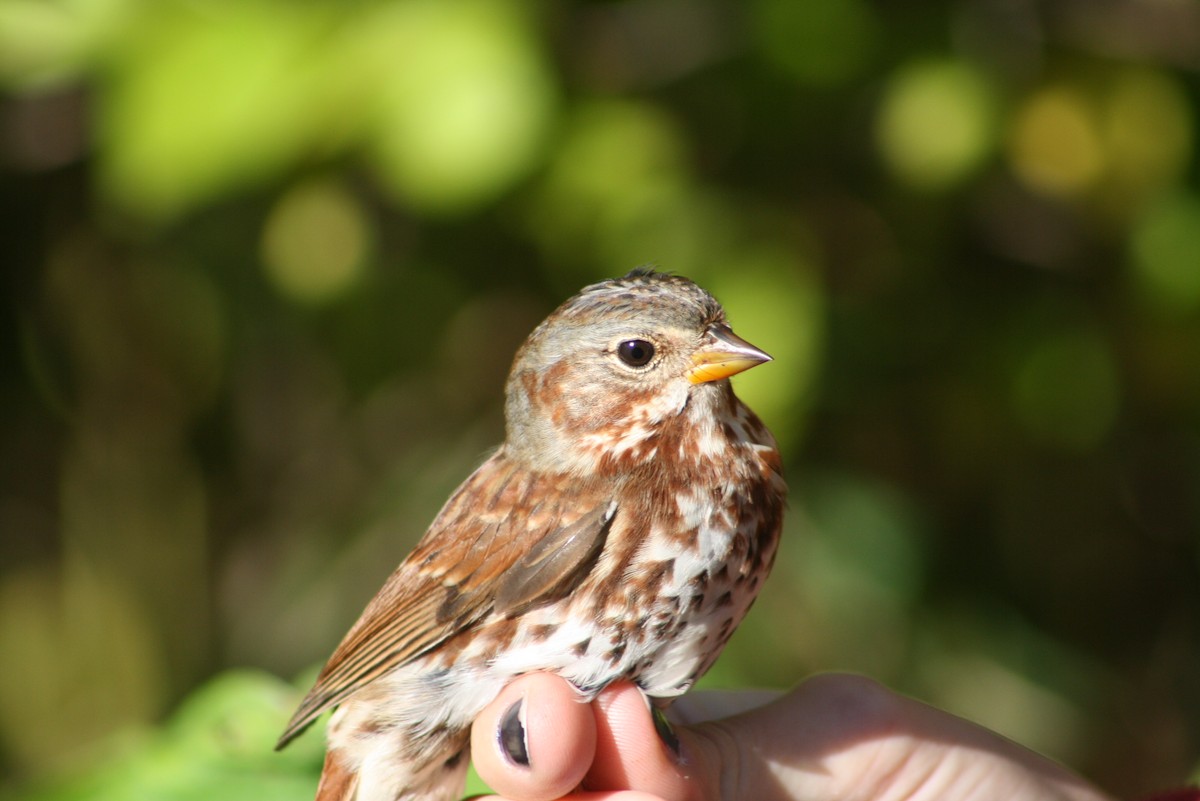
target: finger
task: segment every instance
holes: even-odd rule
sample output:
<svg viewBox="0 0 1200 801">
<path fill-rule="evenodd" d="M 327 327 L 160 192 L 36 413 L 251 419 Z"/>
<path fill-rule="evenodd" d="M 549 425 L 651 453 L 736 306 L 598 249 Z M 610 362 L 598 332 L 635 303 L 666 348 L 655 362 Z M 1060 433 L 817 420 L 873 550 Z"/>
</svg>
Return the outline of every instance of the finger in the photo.
<svg viewBox="0 0 1200 801">
<path fill-rule="evenodd" d="M 776 690 L 753 689 L 749 690 L 709 690 L 691 691 L 672 704 L 667 714 L 672 723 L 689 725 L 741 714 L 779 700 L 783 695 L 782 691 Z"/>
<path fill-rule="evenodd" d="M 646 793 L 673 801 L 686 801 L 703 798 L 704 777 L 700 777 L 687 760 L 688 740 L 684 734 L 682 743 L 670 734 L 665 738 L 657 731 L 654 718 L 643 693 L 631 684 L 621 683 L 610 687 L 600 694 L 593 705 L 596 721 L 595 760 L 583 781 L 585 788 L 593 791 L 630 790 Z"/>
<path fill-rule="evenodd" d="M 560 801 L 664 801 L 664 799 L 651 794 L 634 791 L 596 792 L 581 791 L 563 797 Z M 524 799 L 510 799 L 494 795 L 477 796 L 466 799 L 466 801 L 524 801 Z"/>
<path fill-rule="evenodd" d="M 486 783 L 503 796 L 521 801 L 547 801 L 561 797 L 578 786 L 595 755 L 596 723 L 590 707 L 580 702 L 575 690 L 568 682 L 550 674 L 539 673 L 522 676 L 510 683 L 476 720 L 472 729 L 472 755 L 477 772 Z"/>
</svg>

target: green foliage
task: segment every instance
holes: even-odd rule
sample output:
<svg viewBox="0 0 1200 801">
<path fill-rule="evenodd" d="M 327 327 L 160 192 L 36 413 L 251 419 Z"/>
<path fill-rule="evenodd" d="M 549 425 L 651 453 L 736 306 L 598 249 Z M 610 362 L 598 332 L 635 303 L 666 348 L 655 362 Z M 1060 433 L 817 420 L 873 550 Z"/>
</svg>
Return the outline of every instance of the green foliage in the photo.
<svg viewBox="0 0 1200 801">
<path fill-rule="evenodd" d="M 303 693 L 267 674 L 243 669 L 222 673 L 194 691 L 162 727 L 127 736 L 85 759 L 62 776 L 27 789 L 19 796 L 24 801 L 113 801 L 142 798 L 158 801 L 199 801 L 203 799 L 262 801 L 303 798 L 313 793 L 324 757 L 323 721 L 279 753 L 271 747 Z M 467 789 L 470 794 L 490 792 L 472 770 Z"/>
<path fill-rule="evenodd" d="M 92 767 L 23 794 L 26 801 L 104 801 L 111 799 L 152 798 L 161 801 L 188 801 L 192 799 L 296 799 L 311 793 L 324 755 L 320 737 L 303 737 L 279 755 L 270 748 L 297 697 L 294 689 L 263 673 L 236 670 L 219 676 L 197 690 L 185 701 L 161 730 L 129 737 L 122 743 L 88 759 Z"/>
</svg>

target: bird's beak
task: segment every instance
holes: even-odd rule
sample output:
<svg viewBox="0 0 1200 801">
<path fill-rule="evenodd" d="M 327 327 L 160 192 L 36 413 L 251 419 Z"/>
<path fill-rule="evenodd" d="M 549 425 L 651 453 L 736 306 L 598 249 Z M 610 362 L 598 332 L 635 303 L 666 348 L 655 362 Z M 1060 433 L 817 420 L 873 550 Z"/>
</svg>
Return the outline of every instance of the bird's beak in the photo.
<svg viewBox="0 0 1200 801">
<path fill-rule="evenodd" d="M 686 374 L 691 383 L 698 384 L 723 379 L 749 369 L 772 359 L 769 355 L 737 336 L 726 326 L 715 326 L 709 330 L 710 342 L 701 347 L 691 358 L 691 364 Z"/>
</svg>

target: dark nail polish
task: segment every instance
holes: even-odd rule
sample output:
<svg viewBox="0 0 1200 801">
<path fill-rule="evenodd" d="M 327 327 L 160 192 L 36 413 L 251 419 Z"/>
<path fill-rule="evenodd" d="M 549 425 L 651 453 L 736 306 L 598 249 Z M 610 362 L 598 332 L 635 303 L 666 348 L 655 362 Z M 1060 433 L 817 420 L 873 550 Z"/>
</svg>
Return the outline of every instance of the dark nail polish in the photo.
<svg viewBox="0 0 1200 801">
<path fill-rule="evenodd" d="M 509 707 L 500 720 L 498 739 L 501 749 L 511 763 L 517 766 L 528 768 L 530 764 L 525 728 L 520 718 L 524 698 L 520 699 Z"/>
<path fill-rule="evenodd" d="M 655 729 L 659 737 L 678 759 L 681 755 L 680 742 L 671 724 L 666 717 L 665 712 L 661 709 L 654 707 L 652 713 Z"/>
</svg>

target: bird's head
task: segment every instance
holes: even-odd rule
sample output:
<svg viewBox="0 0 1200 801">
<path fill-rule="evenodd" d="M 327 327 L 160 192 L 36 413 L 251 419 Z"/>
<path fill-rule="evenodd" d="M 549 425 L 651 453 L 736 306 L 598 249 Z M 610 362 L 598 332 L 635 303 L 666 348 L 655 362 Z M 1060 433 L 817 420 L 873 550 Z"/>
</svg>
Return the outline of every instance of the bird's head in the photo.
<svg viewBox="0 0 1200 801">
<path fill-rule="evenodd" d="M 601 462 L 640 461 L 656 457 L 659 438 L 686 415 L 713 422 L 724 407 L 735 403 L 727 378 L 771 359 L 767 354 L 734 334 L 719 303 L 706 291 L 686 278 L 640 269 L 625 276 L 589 286 L 563 304 L 535 330 L 517 352 L 506 390 L 507 452 L 536 469 L 552 471 L 595 470 Z"/>
</svg>

